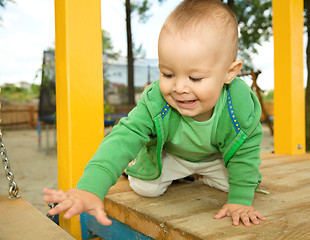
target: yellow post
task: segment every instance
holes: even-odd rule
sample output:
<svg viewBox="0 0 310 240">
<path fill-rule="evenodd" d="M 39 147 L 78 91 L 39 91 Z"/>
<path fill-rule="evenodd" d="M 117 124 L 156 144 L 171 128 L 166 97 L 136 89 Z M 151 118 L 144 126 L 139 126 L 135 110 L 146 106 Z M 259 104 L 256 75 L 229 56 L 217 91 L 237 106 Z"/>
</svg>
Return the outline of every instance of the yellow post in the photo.
<svg viewBox="0 0 310 240">
<path fill-rule="evenodd" d="M 102 57 L 101 9 L 100 0 L 55 0 L 56 55 L 56 91 L 57 113 L 58 183 L 60 189 L 67 190 L 75 187 L 83 172 L 85 166 L 92 156 L 98 147 L 104 136 L 103 107 L 103 80 Z M 77 217 L 70 220 L 60 219 L 60 225 L 73 236 L 77 239 L 81 239 L 80 226 Z"/>
<path fill-rule="evenodd" d="M 274 141 L 275 153 L 295 155 L 305 153 L 305 92 L 303 84 L 303 0 L 272 0 L 273 8 L 274 52 L 275 91 L 274 92 Z"/>
</svg>

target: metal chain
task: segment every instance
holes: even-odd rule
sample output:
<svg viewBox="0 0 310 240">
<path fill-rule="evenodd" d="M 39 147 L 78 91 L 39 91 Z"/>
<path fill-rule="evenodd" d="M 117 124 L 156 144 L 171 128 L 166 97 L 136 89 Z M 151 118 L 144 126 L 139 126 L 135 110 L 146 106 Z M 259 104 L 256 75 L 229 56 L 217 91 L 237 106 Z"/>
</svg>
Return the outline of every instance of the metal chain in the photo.
<svg viewBox="0 0 310 240">
<path fill-rule="evenodd" d="M 47 204 L 49 208 L 49 210 L 55 207 L 55 204 L 53 203 L 47 203 Z M 52 220 L 54 220 L 55 216 L 55 215 L 46 214 L 48 215 L 46 216 Z"/>
<path fill-rule="evenodd" d="M 12 171 L 11 170 L 9 161 L 7 157 L 7 154 L 6 149 L 3 143 L 1 128 L 0 131 L 0 153 L 6 177 L 9 182 L 9 187 L 8 192 L 9 194 L 9 198 L 12 199 L 20 197 L 20 195 L 18 195 L 19 191 L 18 185 L 17 184 L 14 180 L 14 175 Z M 1 118 L 0 120 L 1 122 Z"/>
<path fill-rule="evenodd" d="M 1 114 L 0 116 L 0 154 L 4 168 L 5 173 L 6 177 L 9 182 L 9 187 L 8 191 L 9 195 L 9 199 L 12 199 L 20 197 L 20 195 L 18 195 L 19 191 L 18 185 L 17 184 L 14 180 L 14 175 L 11 170 L 9 161 L 7 157 L 7 153 L 2 139 L 1 124 Z M 0 111 L 1 109 L 1 100 L 0 102 Z M 1 86 L 0 88 L 0 95 L 1 93 Z"/>
</svg>

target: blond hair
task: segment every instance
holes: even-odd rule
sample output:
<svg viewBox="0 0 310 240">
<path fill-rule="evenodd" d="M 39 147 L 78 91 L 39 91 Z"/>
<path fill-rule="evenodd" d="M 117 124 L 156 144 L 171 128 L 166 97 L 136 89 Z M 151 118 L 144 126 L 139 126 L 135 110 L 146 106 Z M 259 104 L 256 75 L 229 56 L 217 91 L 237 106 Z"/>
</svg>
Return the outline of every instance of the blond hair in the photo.
<svg viewBox="0 0 310 240">
<path fill-rule="evenodd" d="M 224 3 L 219 0 L 183 0 L 168 17 L 163 26 L 162 30 L 171 32 L 186 33 L 195 30 L 200 33 L 205 29 L 209 28 L 213 28 L 220 32 L 227 41 L 229 41 L 232 60 L 234 61 L 237 55 L 238 49 L 238 23 L 235 15 L 233 11 Z"/>
</svg>

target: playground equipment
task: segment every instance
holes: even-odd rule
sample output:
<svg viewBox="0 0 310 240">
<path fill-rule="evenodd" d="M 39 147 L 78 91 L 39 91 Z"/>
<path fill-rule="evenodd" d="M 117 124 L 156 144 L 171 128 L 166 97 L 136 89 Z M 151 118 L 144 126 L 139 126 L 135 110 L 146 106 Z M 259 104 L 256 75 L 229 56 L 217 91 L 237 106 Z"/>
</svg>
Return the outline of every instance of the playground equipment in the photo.
<svg viewBox="0 0 310 240">
<path fill-rule="evenodd" d="M 8 190 L 9 196 L 5 195 L 0 195 L 0 240 L 10 240 L 21 239 L 25 240 L 40 239 L 50 240 L 55 239 L 66 239 L 70 240 L 74 239 L 69 234 L 64 231 L 45 216 L 38 210 L 22 198 L 19 194 L 19 189 L 17 184 L 14 179 L 14 175 L 10 166 L 10 162 L 7 155 L 7 151 L 4 144 L 1 129 L 0 130 L 0 153 L 6 177 L 9 183 L 9 186 Z"/>
<path fill-rule="evenodd" d="M 200 186 L 177 185 L 160 201 L 150 201 L 134 194 L 129 188 L 127 181 L 120 180 L 110 192 L 105 201 L 107 213 L 115 219 L 118 219 L 127 225 L 140 231 L 159 239 L 199 239 L 200 230 L 214 238 L 236 238 L 242 231 L 242 237 L 281 238 L 286 234 L 288 239 L 300 236 L 309 239 L 309 203 L 310 195 L 308 171 L 309 167 L 309 155 L 302 155 L 305 149 L 296 147 L 304 144 L 304 97 L 302 71 L 302 27 L 303 17 L 302 0 L 274 0 L 275 68 L 275 89 L 279 93 L 275 95 L 275 153 L 285 153 L 295 156 L 273 155 L 262 161 L 266 163 L 263 173 L 275 194 L 271 194 L 268 199 L 257 197 L 258 204 L 270 220 L 258 228 L 234 228 L 229 220 L 211 220 L 218 202 L 224 203 L 224 196 L 210 189 L 206 197 Z M 83 0 L 78 4 L 71 0 L 55 0 L 56 31 L 57 79 L 57 112 L 58 134 L 59 188 L 66 190 L 75 186 L 83 171 L 84 167 L 103 138 L 103 104 L 100 11 L 100 0 L 87 1 Z M 14 233 L 24 237 L 32 230 L 40 229 L 47 234 L 51 232 L 51 226 L 40 228 L 52 222 L 46 218 L 37 217 L 38 213 L 24 204 L 12 204 L 22 202 L 22 198 L 10 200 L 0 197 L 0 222 L 1 236 L 14 238 Z M 60 219 L 60 225 L 78 239 L 81 230 L 77 217 L 70 220 Z M 14 230 L 20 224 L 27 224 L 22 232 Z M 49 239 L 34 231 L 36 239 Z M 71 239 L 58 234 L 57 239 Z M 19 214 L 32 212 L 34 217 Z M 220 197 L 219 201 L 212 199 L 212 195 Z M 10 214 L 13 221 L 7 222 Z M 296 184 L 301 184 L 299 188 L 295 189 Z M 89 229 L 96 226 L 91 223 Z M 277 172 L 272 168 L 277 166 Z M 16 210 L 13 215 L 11 210 Z M 14 232 L 8 230 L 13 228 Z"/>
<path fill-rule="evenodd" d="M 81 215 L 82 240 L 87 240 L 99 236 L 105 240 L 132 239 L 148 240 L 153 239 L 177 240 L 227 239 L 309 239 L 310 215 L 310 187 L 309 183 L 310 155 L 289 156 L 269 153 L 262 155 L 262 162 L 261 171 L 263 175 L 262 187 L 270 191 L 270 195 L 257 193 L 254 200 L 255 206 L 267 219 L 258 226 L 247 227 L 241 226 L 233 226 L 230 218 L 215 220 L 214 216 L 222 205 L 227 201 L 227 194 L 206 186 L 199 180 L 189 183 L 185 181 L 171 185 L 163 196 L 156 198 L 145 198 L 138 195 L 131 189 L 126 178 L 121 177 L 116 184 L 110 190 L 104 201 L 106 213 L 114 219 L 112 225 L 107 227 L 99 224 L 93 216 L 85 213 Z"/>
<path fill-rule="evenodd" d="M 240 77 L 247 76 L 251 76 L 252 80 L 251 88 L 255 93 L 258 98 L 261 105 L 263 117 L 263 120 L 266 122 L 269 129 L 272 135 L 273 135 L 273 124 L 271 116 L 269 116 L 268 112 L 267 112 L 261 95 L 262 91 L 258 85 L 257 83 L 257 79 L 261 71 L 259 70 L 255 72 L 254 71 L 252 68 L 250 72 L 241 73 L 237 75 Z"/>
<path fill-rule="evenodd" d="M 37 239 L 52 240 L 56 239 L 67 240 L 73 240 L 75 239 L 45 216 L 38 210 L 21 197 L 17 199 L 8 199 L 7 195 L 0 195 L 0 240 L 14 240 L 18 239 L 29 240 Z"/>
<path fill-rule="evenodd" d="M 19 193 L 19 189 L 17 184 L 14 180 L 14 175 L 10 167 L 10 163 L 8 158 L 7 156 L 7 152 L 3 142 L 1 128 L 0 131 L 0 151 L 1 159 L 3 164 L 6 177 L 9 182 L 9 187 L 8 191 L 9 195 L 9 199 L 13 199 L 21 197 L 17 194 Z M 1 118 L 0 121 L 1 123 Z"/>
<path fill-rule="evenodd" d="M 41 79 L 41 83 L 39 101 L 39 109 L 38 114 L 39 116 L 37 125 L 38 135 L 38 147 L 41 151 L 41 126 L 44 125 L 46 134 L 46 154 L 49 150 L 49 130 L 51 125 L 54 129 L 54 142 L 56 146 L 56 104 L 55 81 L 55 56 L 54 51 L 43 51 L 43 59 Z"/>
<path fill-rule="evenodd" d="M 106 127 L 113 126 L 118 123 L 118 122 L 122 117 L 126 117 L 128 115 L 124 113 L 125 114 L 119 113 L 110 113 L 108 114 L 104 114 L 104 126 Z"/>
<path fill-rule="evenodd" d="M 63 125 L 58 127 L 58 138 L 63 141 L 58 143 L 59 179 L 59 188 L 66 190 L 75 186 L 83 171 L 85 165 L 97 148 L 103 137 L 103 125 L 102 78 L 101 37 L 100 16 L 100 0 L 82 1 L 78 5 L 71 0 L 55 0 L 56 49 L 57 103 L 61 100 L 61 105 L 57 105 L 57 123 Z M 305 149 L 297 146 L 304 146 L 305 141 L 304 116 L 304 94 L 302 73 L 303 69 L 303 63 L 302 39 L 303 33 L 303 0 L 274 0 L 273 5 L 275 53 L 275 66 L 274 125 L 275 153 L 297 155 L 305 153 Z M 80 239 L 80 226 L 76 218 L 69 220 L 60 219 L 60 225 L 74 236 Z M 185 224 L 197 221 L 190 216 L 183 220 Z M 106 209 L 118 210 L 118 205 L 108 205 Z M 153 225 L 145 228 L 166 230 L 165 225 L 160 229 Z M 120 210 L 115 216 L 119 219 L 124 218 Z M 85 116 L 91 116 L 91 126 L 83 125 L 90 122 Z M 128 224 L 134 224 L 138 221 L 131 218 Z M 138 227 L 149 221 L 138 222 Z M 228 231 L 233 233 L 239 230 L 235 228 Z M 218 234 L 227 232 L 225 227 Z M 118 195 L 125 194 L 123 188 Z M 211 226 L 206 232 L 214 231 Z M 293 162 L 294 158 L 283 160 Z M 87 151 L 79 151 L 75 149 L 87 149 Z M 148 217 L 150 222 L 157 221 Z M 134 213 L 125 216 L 135 216 Z M 178 227 L 186 228 L 183 224 Z M 288 172 L 281 172 L 284 176 Z M 107 197 L 106 202 L 111 202 Z M 196 210 L 201 213 L 201 208 Z M 194 225 L 188 225 L 194 229 Z M 168 219 L 163 220 L 165 224 Z M 171 210 L 175 208 L 171 205 Z"/>
</svg>

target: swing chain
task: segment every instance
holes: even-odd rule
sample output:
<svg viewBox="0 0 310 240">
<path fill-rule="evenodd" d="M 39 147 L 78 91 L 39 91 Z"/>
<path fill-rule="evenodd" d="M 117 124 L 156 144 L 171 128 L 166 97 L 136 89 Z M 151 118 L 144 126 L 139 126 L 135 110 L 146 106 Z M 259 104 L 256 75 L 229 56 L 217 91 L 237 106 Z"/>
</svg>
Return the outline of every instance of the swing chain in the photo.
<svg viewBox="0 0 310 240">
<path fill-rule="evenodd" d="M 47 204 L 49 208 L 49 210 L 55 207 L 55 204 L 53 203 L 47 203 Z M 48 215 L 46 216 L 52 220 L 54 220 L 55 215 L 46 214 Z"/>
<path fill-rule="evenodd" d="M 0 153 L 6 176 L 6 177 L 9 182 L 9 191 L 8 189 L 9 194 L 9 198 L 12 199 L 20 197 L 18 194 L 19 193 L 19 189 L 17 184 L 14 180 L 14 175 L 10 167 L 10 163 L 7 157 L 7 153 L 2 138 L 2 133 L 0 128 Z"/>
</svg>

